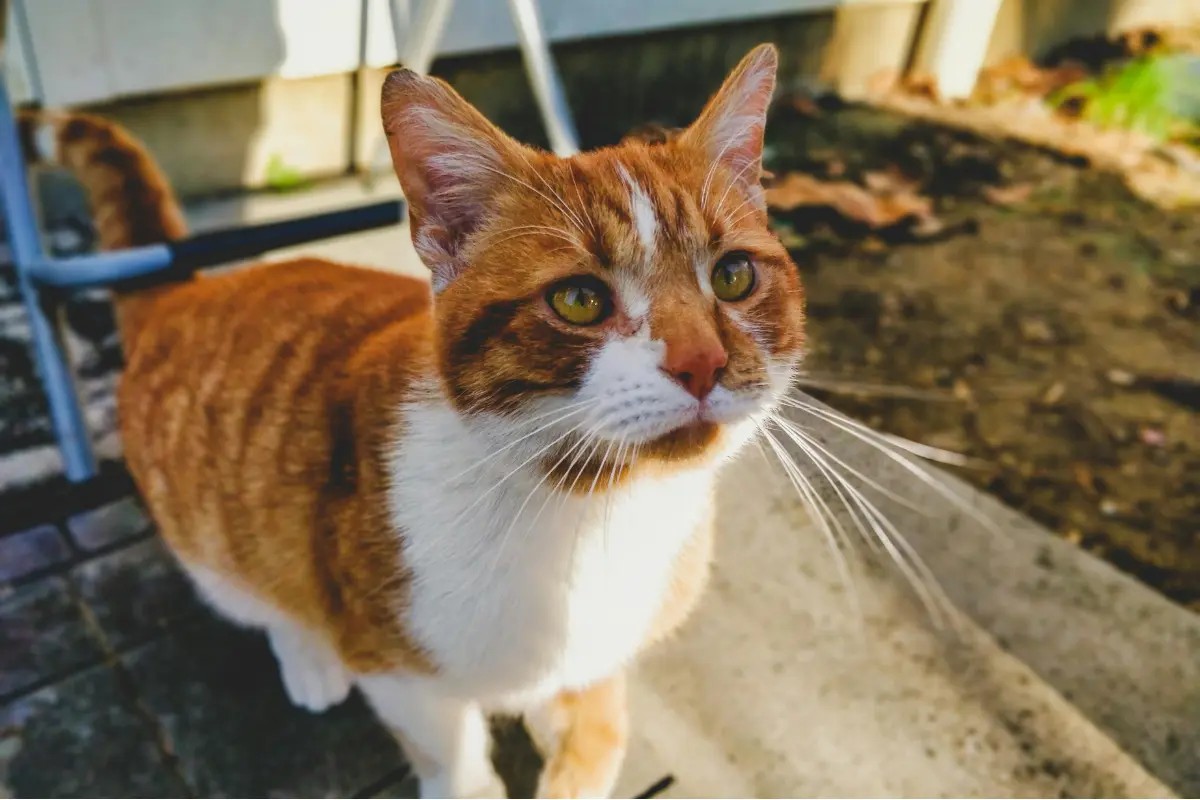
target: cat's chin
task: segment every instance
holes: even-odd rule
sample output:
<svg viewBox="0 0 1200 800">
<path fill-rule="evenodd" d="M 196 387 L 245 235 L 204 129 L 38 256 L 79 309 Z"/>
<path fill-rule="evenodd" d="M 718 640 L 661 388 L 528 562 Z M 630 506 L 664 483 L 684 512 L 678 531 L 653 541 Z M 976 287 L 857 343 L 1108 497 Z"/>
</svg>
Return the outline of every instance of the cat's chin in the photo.
<svg viewBox="0 0 1200 800">
<path fill-rule="evenodd" d="M 663 461 L 687 461 L 700 458 L 719 447 L 723 425 L 709 420 L 698 419 L 670 431 L 642 445 L 639 449 L 640 456 Z"/>
</svg>

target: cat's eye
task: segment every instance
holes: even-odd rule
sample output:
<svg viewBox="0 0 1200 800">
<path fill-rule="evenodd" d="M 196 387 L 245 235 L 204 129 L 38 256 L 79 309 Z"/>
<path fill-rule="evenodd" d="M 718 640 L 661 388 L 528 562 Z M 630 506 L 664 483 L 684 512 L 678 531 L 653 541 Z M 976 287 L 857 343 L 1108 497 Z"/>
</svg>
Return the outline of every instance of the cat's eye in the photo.
<svg viewBox="0 0 1200 800">
<path fill-rule="evenodd" d="M 547 299 L 552 309 L 564 320 L 575 325 L 585 326 L 599 323 L 611 313 L 612 305 L 610 296 L 607 289 L 601 281 L 589 277 L 578 277 L 559 283 L 550 289 Z"/>
<path fill-rule="evenodd" d="M 711 276 L 711 282 L 714 293 L 718 299 L 727 302 L 742 300 L 752 292 L 756 284 L 756 273 L 750 256 L 743 252 L 730 252 L 721 257 L 714 267 Z"/>
</svg>

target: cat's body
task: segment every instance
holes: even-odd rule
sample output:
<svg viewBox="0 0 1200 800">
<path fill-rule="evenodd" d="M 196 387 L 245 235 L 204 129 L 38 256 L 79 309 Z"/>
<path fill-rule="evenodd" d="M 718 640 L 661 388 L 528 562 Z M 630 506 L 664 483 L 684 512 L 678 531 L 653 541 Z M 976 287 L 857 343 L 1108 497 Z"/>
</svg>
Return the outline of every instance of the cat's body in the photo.
<svg viewBox="0 0 1200 800">
<path fill-rule="evenodd" d="M 236 622 L 266 630 L 292 701 L 317 712 L 341 701 L 355 684 L 400 740 L 431 796 L 497 796 L 483 711 L 525 712 L 547 761 L 539 793 L 554 796 L 607 795 L 619 770 L 626 736 L 623 671 L 639 652 L 683 623 L 702 591 L 713 547 L 712 518 L 717 467 L 753 435 L 756 421 L 785 389 L 803 343 L 800 287 L 785 251 L 766 230 L 758 181 L 766 105 L 773 86 L 774 52 L 762 47 L 747 59 L 680 143 L 624 146 L 565 160 L 519 148 L 437 81 L 397 72 L 385 87 L 384 118 L 412 215 L 414 243 L 434 275 L 433 292 L 425 281 L 313 260 L 280 263 L 118 296 L 118 315 L 127 355 L 118 398 L 127 462 L 164 538 L 210 604 Z M 138 145 L 109 123 L 78 115 L 35 120 L 30 138 L 47 158 L 72 166 L 90 191 L 106 248 L 177 239 L 184 231 L 168 187 Z"/>
</svg>

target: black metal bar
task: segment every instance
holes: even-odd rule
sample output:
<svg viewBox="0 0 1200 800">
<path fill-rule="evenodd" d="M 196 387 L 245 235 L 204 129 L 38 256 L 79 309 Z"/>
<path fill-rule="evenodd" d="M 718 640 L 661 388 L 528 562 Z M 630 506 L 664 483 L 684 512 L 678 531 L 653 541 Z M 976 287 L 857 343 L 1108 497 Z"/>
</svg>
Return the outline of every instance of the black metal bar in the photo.
<svg viewBox="0 0 1200 800">
<path fill-rule="evenodd" d="M 354 208 L 294 219 L 216 230 L 167 244 L 173 255 L 169 271 L 176 273 L 192 271 L 262 254 L 273 250 L 383 227 L 401 222 L 406 205 L 403 200 L 391 200 Z"/>
<path fill-rule="evenodd" d="M 68 292 L 97 287 L 131 289 L 187 279 L 197 270 L 265 253 L 275 249 L 394 225 L 402 219 L 405 206 L 403 200 L 393 200 L 334 212 L 327 212 L 306 217 L 211 231 L 174 242 L 59 259 L 42 256 L 29 265 L 29 273 L 38 285 Z"/>
<path fill-rule="evenodd" d="M 635 800 L 641 800 L 644 798 L 653 798 L 660 794 L 674 784 L 675 780 L 673 775 L 668 774 L 654 783 L 640 794 L 636 795 Z"/>
</svg>

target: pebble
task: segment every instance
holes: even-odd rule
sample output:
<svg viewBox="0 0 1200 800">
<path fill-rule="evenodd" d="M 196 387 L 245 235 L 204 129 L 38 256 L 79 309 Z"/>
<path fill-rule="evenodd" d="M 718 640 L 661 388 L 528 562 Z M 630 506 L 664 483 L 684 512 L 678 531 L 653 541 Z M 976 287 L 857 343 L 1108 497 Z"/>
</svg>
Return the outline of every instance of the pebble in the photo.
<svg viewBox="0 0 1200 800">
<path fill-rule="evenodd" d="M 1126 370 L 1118 368 L 1107 370 L 1105 377 L 1111 384 L 1124 387 L 1132 386 L 1136 381 L 1136 376 L 1132 373 Z"/>
<path fill-rule="evenodd" d="M 1035 343 L 1050 343 L 1054 341 L 1055 337 L 1052 328 L 1045 320 L 1035 317 L 1019 319 L 1019 325 L 1021 336 L 1027 341 Z"/>
<path fill-rule="evenodd" d="M 1166 437 L 1162 430 L 1156 428 L 1144 427 L 1139 430 L 1139 437 L 1144 444 L 1154 447 L 1163 447 L 1166 443 Z"/>
<path fill-rule="evenodd" d="M 1064 383 L 1060 381 L 1055 381 L 1044 394 L 1042 398 L 1042 404 L 1049 406 L 1056 405 L 1063 397 L 1066 391 L 1066 387 Z"/>
</svg>

